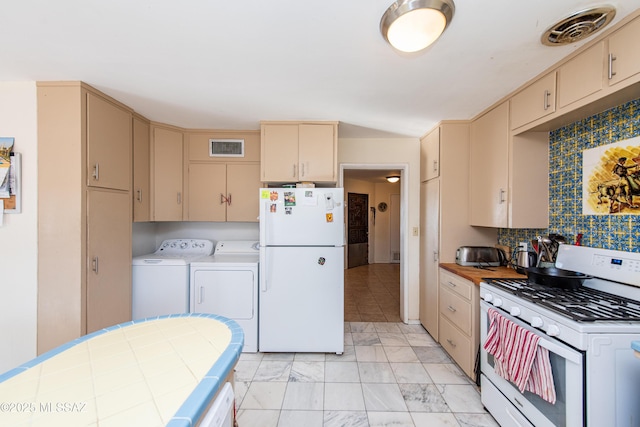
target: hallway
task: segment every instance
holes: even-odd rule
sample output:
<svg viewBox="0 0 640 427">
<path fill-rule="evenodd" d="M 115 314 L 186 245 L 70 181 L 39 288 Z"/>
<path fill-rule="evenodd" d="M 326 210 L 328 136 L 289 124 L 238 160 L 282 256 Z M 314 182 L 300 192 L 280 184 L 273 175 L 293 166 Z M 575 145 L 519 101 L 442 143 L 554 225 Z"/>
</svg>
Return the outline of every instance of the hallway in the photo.
<svg viewBox="0 0 640 427">
<path fill-rule="evenodd" d="M 360 266 L 345 270 L 344 283 L 345 294 L 344 309 L 344 322 L 400 322 L 400 263 L 393 264 L 372 264 Z"/>
</svg>

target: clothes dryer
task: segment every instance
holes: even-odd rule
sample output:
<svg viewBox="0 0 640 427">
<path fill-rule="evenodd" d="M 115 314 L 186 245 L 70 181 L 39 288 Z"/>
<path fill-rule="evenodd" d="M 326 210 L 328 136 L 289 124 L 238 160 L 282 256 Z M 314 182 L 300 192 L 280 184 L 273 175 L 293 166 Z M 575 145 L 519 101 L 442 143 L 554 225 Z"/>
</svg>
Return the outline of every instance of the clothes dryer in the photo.
<svg viewBox="0 0 640 427">
<path fill-rule="evenodd" d="M 192 313 L 208 313 L 221 315 L 234 320 L 243 328 L 245 339 L 243 352 L 258 352 L 258 289 L 259 241 L 221 241 L 217 243 L 213 256 L 202 257 L 190 263 L 190 271 L 191 301 L 190 308 Z"/>
</svg>

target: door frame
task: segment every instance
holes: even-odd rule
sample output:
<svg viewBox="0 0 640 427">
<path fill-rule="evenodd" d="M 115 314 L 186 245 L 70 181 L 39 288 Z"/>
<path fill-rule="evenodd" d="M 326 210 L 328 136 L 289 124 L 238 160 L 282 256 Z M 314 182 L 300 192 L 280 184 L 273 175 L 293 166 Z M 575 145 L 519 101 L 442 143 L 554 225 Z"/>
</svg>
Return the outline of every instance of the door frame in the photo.
<svg viewBox="0 0 640 427">
<path fill-rule="evenodd" d="M 409 274 L 408 264 L 405 260 L 405 254 L 408 254 L 409 246 L 408 238 L 410 229 L 408 222 L 408 204 L 409 184 L 408 180 L 409 172 L 409 165 L 406 163 L 376 163 L 370 164 L 348 163 L 341 163 L 339 166 L 339 187 L 344 187 L 344 170 L 384 170 L 393 169 L 400 170 L 400 246 L 401 250 L 400 257 L 400 316 L 404 324 L 409 324 L 408 314 L 409 310 L 408 292 Z"/>
</svg>

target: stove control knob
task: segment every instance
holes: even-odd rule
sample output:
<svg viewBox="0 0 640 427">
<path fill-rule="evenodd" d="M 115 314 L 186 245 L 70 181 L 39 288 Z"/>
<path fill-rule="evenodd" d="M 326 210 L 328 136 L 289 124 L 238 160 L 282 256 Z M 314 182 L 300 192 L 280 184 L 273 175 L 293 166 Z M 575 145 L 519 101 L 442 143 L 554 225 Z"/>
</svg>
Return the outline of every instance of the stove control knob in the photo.
<svg viewBox="0 0 640 427">
<path fill-rule="evenodd" d="M 503 303 L 503 301 L 499 298 L 495 298 L 493 302 L 493 305 L 496 307 L 501 307 Z"/>
<path fill-rule="evenodd" d="M 532 326 L 537 328 L 542 326 L 543 325 L 543 321 L 542 318 L 538 317 L 532 317 L 531 320 L 531 326 Z"/>
<path fill-rule="evenodd" d="M 486 293 L 483 298 L 484 298 L 485 301 L 490 302 L 494 299 L 493 298 L 492 294 L 488 293 Z"/>
<path fill-rule="evenodd" d="M 521 311 L 519 307 L 512 307 L 510 310 L 510 314 L 513 316 L 519 316 L 521 313 Z"/>
<path fill-rule="evenodd" d="M 560 335 L 560 331 L 557 325 L 548 325 L 546 333 L 550 336 L 558 336 Z"/>
<path fill-rule="evenodd" d="M 182 249 L 186 249 L 188 247 L 188 243 L 187 242 L 183 242 L 180 244 L 180 248 Z"/>
</svg>

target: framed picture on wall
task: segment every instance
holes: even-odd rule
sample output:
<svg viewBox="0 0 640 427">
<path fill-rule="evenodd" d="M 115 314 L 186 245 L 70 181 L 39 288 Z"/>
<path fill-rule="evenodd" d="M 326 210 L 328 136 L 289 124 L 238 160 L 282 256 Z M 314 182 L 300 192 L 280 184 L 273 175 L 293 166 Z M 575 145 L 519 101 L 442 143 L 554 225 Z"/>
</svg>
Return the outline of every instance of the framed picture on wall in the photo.
<svg viewBox="0 0 640 427">
<path fill-rule="evenodd" d="M 629 215 L 640 215 L 640 136 L 605 145 L 583 151 L 583 214 L 598 215 L 624 214 Z"/>
</svg>

